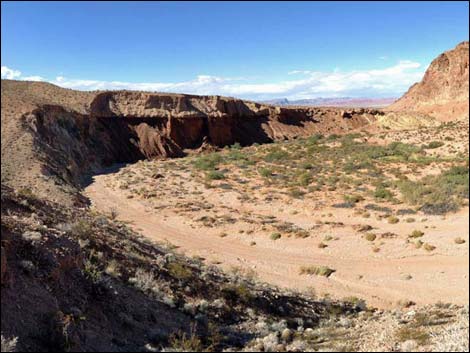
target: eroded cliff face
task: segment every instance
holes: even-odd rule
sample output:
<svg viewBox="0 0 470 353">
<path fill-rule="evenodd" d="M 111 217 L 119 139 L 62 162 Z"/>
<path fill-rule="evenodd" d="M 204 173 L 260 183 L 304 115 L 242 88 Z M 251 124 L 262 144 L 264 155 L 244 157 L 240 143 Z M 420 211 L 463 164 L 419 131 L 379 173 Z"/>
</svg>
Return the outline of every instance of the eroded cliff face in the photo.
<svg viewBox="0 0 470 353">
<path fill-rule="evenodd" d="M 267 142 L 282 139 L 308 135 L 314 132 L 327 132 L 331 130 L 338 133 L 365 125 L 376 115 L 380 114 L 378 110 L 352 109 L 347 111 L 331 108 L 283 108 L 218 96 L 201 96 L 170 94 L 161 94 L 121 91 L 98 94 L 90 106 L 90 117 L 114 120 L 124 119 L 128 125 L 138 126 L 141 133 L 151 129 L 170 139 L 183 150 L 189 148 L 196 148 L 205 141 L 216 146 L 224 146 L 238 142 L 243 145 Z"/>
<path fill-rule="evenodd" d="M 208 146 L 221 147 L 238 143 L 245 145 L 309 136 L 315 133 L 343 133 L 365 126 L 374 121 L 381 112 L 376 110 L 357 109 L 343 110 L 332 108 L 282 108 L 218 96 L 200 96 L 119 91 L 98 93 L 89 106 L 85 114 L 59 105 L 42 105 L 23 116 L 23 122 L 33 135 L 37 153 L 42 162 L 42 174 L 55 176 L 69 184 L 79 186 L 85 175 L 98 171 L 103 167 L 116 163 L 130 163 L 144 159 L 182 157 L 189 150 Z"/>
<path fill-rule="evenodd" d="M 406 94 L 388 108 L 388 110 L 399 111 L 412 111 L 424 113 L 443 121 L 448 121 L 458 119 L 468 119 L 469 115 L 469 41 L 461 43 L 451 50 L 443 53 L 433 60 L 426 72 L 421 82 L 417 83 L 410 88 Z"/>
</svg>

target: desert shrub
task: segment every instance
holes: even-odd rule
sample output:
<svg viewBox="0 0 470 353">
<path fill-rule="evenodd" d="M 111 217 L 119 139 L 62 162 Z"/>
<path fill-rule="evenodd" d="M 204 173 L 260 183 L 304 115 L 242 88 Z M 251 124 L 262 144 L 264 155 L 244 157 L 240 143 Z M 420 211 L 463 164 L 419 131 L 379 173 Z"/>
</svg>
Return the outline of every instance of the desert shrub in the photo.
<svg viewBox="0 0 470 353">
<path fill-rule="evenodd" d="M 209 180 L 221 180 L 225 179 L 225 177 L 224 173 L 219 171 L 213 170 L 211 171 L 209 171 L 206 175 L 206 179 Z"/>
<path fill-rule="evenodd" d="M 423 249 L 429 252 L 435 250 L 436 248 L 437 247 L 428 243 L 426 243 L 423 245 Z"/>
<path fill-rule="evenodd" d="M 176 262 L 173 262 L 168 265 L 168 270 L 171 276 L 179 280 L 187 280 L 191 278 L 193 274 L 191 269 L 188 267 L 180 263 Z"/>
<path fill-rule="evenodd" d="M 389 216 L 388 219 L 388 223 L 393 224 L 395 224 L 399 222 L 399 218 L 398 218 L 395 216 Z"/>
<path fill-rule="evenodd" d="M 17 192 L 19 196 L 27 198 L 32 199 L 36 198 L 36 196 L 32 190 L 32 189 L 28 187 L 24 187 L 19 189 L 18 188 Z"/>
<path fill-rule="evenodd" d="M 416 214 L 417 212 L 415 210 L 407 208 L 408 209 L 400 209 L 396 211 L 396 214 L 399 215 L 407 215 Z"/>
<path fill-rule="evenodd" d="M 454 239 L 454 242 L 457 244 L 464 244 L 466 242 L 463 238 L 459 237 L 458 237 Z"/>
<path fill-rule="evenodd" d="M 102 272 L 99 268 L 97 264 L 93 262 L 92 258 L 90 256 L 90 259 L 85 260 L 83 265 L 82 272 L 87 279 L 96 284 L 100 282 L 102 278 Z"/>
<path fill-rule="evenodd" d="M 270 235 L 270 239 L 273 240 L 277 240 L 281 238 L 283 236 L 280 233 L 276 232 L 277 233 L 273 233 Z"/>
<path fill-rule="evenodd" d="M 362 169 L 366 169 L 373 168 L 373 166 L 371 162 L 367 160 L 359 160 L 353 159 L 355 160 L 348 160 L 343 167 L 343 171 L 347 173 L 351 173 Z"/>
<path fill-rule="evenodd" d="M 340 135 L 336 134 L 331 134 L 327 137 L 327 141 L 332 141 L 336 140 L 340 138 Z"/>
<path fill-rule="evenodd" d="M 310 173 L 306 172 L 304 173 L 302 173 L 298 178 L 298 183 L 302 186 L 306 187 L 307 186 L 311 183 L 312 179 L 312 175 Z"/>
<path fill-rule="evenodd" d="M 283 150 L 276 150 L 268 153 L 264 158 L 266 162 L 278 162 L 285 159 L 289 156 L 288 152 L 287 152 Z"/>
<path fill-rule="evenodd" d="M 260 168 L 259 170 L 259 174 L 263 177 L 268 178 L 266 177 L 271 177 L 273 174 L 271 169 L 267 168 Z"/>
<path fill-rule="evenodd" d="M 293 188 L 289 190 L 289 195 L 295 198 L 302 198 L 305 194 L 305 192 L 297 188 Z"/>
<path fill-rule="evenodd" d="M 402 181 L 397 183 L 404 200 L 409 203 L 415 205 L 419 205 L 421 211 L 427 214 L 443 214 L 457 211 L 460 207 L 461 199 L 468 198 L 469 192 L 469 174 L 468 167 L 460 166 L 455 166 L 437 176 L 428 176 L 419 181 Z"/>
<path fill-rule="evenodd" d="M 138 268 L 134 276 L 129 279 L 129 282 L 142 291 L 146 293 L 150 293 L 159 292 L 159 287 L 158 282 L 152 273 L 144 270 L 145 269 Z"/>
<path fill-rule="evenodd" d="M 433 149 L 438 148 L 444 145 L 444 143 L 440 141 L 431 141 L 431 142 L 423 147 L 426 149 Z"/>
<path fill-rule="evenodd" d="M 113 259 L 106 265 L 104 272 L 108 275 L 116 278 L 120 276 L 121 275 L 120 270 L 119 262 Z"/>
<path fill-rule="evenodd" d="M 299 272 L 302 276 L 303 274 L 312 275 L 316 275 L 321 276 L 328 277 L 333 273 L 337 271 L 326 266 L 302 266 Z"/>
<path fill-rule="evenodd" d="M 424 329 L 420 328 L 406 327 L 402 327 L 397 330 L 395 334 L 398 341 L 401 342 L 412 340 L 416 341 L 419 345 L 423 345 L 427 344 L 430 338 L 430 336 Z"/>
<path fill-rule="evenodd" d="M 237 302 L 248 303 L 254 298 L 248 286 L 242 282 L 238 284 L 229 284 L 222 288 L 222 297 L 228 301 L 235 303 Z"/>
<path fill-rule="evenodd" d="M 391 213 L 392 211 L 392 209 L 388 207 L 385 207 L 374 204 L 368 204 L 364 206 L 365 209 L 380 212 L 387 213 Z"/>
<path fill-rule="evenodd" d="M 220 154 L 216 153 L 212 153 L 210 154 L 204 155 L 198 158 L 194 161 L 193 160 L 193 164 L 196 169 L 208 171 L 210 170 L 214 170 L 217 165 L 222 162 L 222 157 Z"/>
<path fill-rule="evenodd" d="M 374 241 L 376 239 L 376 235 L 372 233 L 368 233 L 365 235 L 365 239 L 369 241 Z"/>
<path fill-rule="evenodd" d="M 411 238 L 418 238 L 423 236 L 424 234 L 425 233 L 419 230 L 415 230 L 408 236 Z"/>
<path fill-rule="evenodd" d="M 311 136 L 306 140 L 306 141 L 308 145 L 314 145 L 318 143 L 319 141 L 323 139 L 323 135 L 319 134 L 315 134 Z"/>
<path fill-rule="evenodd" d="M 70 228 L 70 232 L 75 235 L 81 238 L 87 238 L 92 234 L 93 228 L 91 222 L 85 219 L 81 219 L 72 224 Z"/>
<path fill-rule="evenodd" d="M 356 204 L 354 202 L 350 202 L 348 201 L 346 202 L 333 204 L 332 207 L 339 208 L 354 208 Z"/>
<path fill-rule="evenodd" d="M 364 199 L 361 195 L 357 195 L 357 194 L 355 195 L 344 195 L 344 197 L 343 197 L 345 202 L 353 203 L 357 203 L 364 200 Z"/>
<path fill-rule="evenodd" d="M 414 244 L 416 249 L 419 249 L 423 246 L 424 242 L 420 240 L 417 240 Z"/>
<path fill-rule="evenodd" d="M 400 142 L 392 142 L 387 146 L 386 153 L 389 156 L 401 157 L 405 160 L 407 160 L 415 154 L 421 152 L 421 148 L 413 145 Z"/>
<path fill-rule="evenodd" d="M 169 339 L 169 343 L 172 351 L 179 352 L 200 352 L 204 350 L 204 348 L 201 339 L 197 336 L 196 331 L 196 326 L 192 326 L 189 335 L 185 332 L 180 331 L 176 333 L 171 335 Z"/>
<path fill-rule="evenodd" d="M 380 199 L 391 200 L 393 197 L 393 195 L 391 191 L 382 186 L 378 186 L 374 192 L 374 197 L 378 199 Z"/>
</svg>

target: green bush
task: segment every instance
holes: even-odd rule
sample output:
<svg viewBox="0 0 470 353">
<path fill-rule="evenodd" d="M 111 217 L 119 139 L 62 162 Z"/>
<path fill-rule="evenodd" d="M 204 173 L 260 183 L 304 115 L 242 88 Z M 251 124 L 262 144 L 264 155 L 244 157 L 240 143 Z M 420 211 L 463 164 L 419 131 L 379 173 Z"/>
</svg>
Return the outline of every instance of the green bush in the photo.
<svg viewBox="0 0 470 353">
<path fill-rule="evenodd" d="M 265 157 L 265 161 L 268 162 L 277 162 L 286 159 L 289 155 L 286 151 L 280 150 L 276 150 L 278 151 L 272 151 L 268 153 Z"/>
<path fill-rule="evenodd" d="M 444 143 L 440 141 L 431 141 L 429 144 L 424 146 L 424 148 L 429 149 L 433 149 L 438 148 L 444 145 Z"/>
<path fill-rule="evenodd" d="M 273 174 L 271 169 L 267 168 L 260 168 L 259 173 L 261 176 L 267 178 L 267 177 L 271 177 L 272 175 Z"/>
<path fill-rule="evenodd" d="M 364 200 L 364 198 L 360 195 L 346 195 L 343 197 L 345 202 L 350 203 L 357 203 Z"/>
<path fill-rule="evenodd" d="M 393 195 L 391 191 L 382 186 L 378 186 L 380 187 L 377 187 L 374 193 L 374 197 L 378 199 L 380 199 L 391 200 L 393 197 Z"/>
<path fill-rule="evenodd" d="M 217 171 L 213 170 L 215 171 L 209 171 L 206 175 L 206 179 L 211 180 L 221 180 L 225 179 L 225 177 L 224 173 L 220 172 L 221 171 Z"/>
<path fill-rule="evenodd" d="M 222 157 L 220 154 L 216 153 L 210 153 L 212 154 L 205 155 L 198 158 L 193 162 L 193 164 L 196 169 L 208 171 L 209 170 L 214 170 L 218 164 L 222 162 Z"/>
<path fill-rule="evenodd" d="M 443 214 L 457 211 L 460 207 L 461 199 L 468 199 L 469 191 L 469 173 L 468 166 L 455 166 L 437 176 L 428 176 L 419 181 L 411 181 L 407 180 L 398 182 L 399 189 L 405 201 L 413 205 L 419 205 L 421 211 L 427 214 Z"/>
</svg>

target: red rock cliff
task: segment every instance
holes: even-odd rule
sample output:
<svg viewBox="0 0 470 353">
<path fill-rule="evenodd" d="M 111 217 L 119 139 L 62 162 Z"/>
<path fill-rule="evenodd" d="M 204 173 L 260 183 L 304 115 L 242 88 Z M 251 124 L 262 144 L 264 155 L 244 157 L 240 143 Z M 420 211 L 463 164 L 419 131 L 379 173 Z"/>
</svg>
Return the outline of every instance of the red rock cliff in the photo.
<svg viewBox="0 0 470 353">
<path fill-rule="evenodd" d="M 434 117 L 442 121 L 447 121 L 457 119 L 468 119 L 469 115 L 469 42 L 467 41 L 459 44 L 453 49 L 443 53 L 433 60 L 426 72 L 421 82 L 414 84 L 404 96 L 387 108 L 387 110 L 400 111 L 414 111 L 424 113 Z"/>
</svg>

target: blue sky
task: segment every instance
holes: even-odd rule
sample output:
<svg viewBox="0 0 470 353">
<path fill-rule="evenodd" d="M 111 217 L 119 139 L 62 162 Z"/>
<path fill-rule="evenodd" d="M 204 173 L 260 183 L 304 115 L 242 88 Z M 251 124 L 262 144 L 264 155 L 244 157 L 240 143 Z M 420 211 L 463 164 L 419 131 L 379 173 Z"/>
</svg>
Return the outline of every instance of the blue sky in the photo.
<svg viewBox="0 0 470 353">
<path fill-rule="evenodd" d="M 192 2 L 8 2 L 2 1 L 1 48 L 2 78 L 43 80 L 75 89 L 140 89 L 205 94 L 219 94 L 255 99 L 286 97 L 290 99 L 339 96 L 372 97 L 398 96 L 421 77 L 432 59 L 442 52 L 454 47 L 469 36 L 468 2 L 462 2 Z"/>
</svg>

